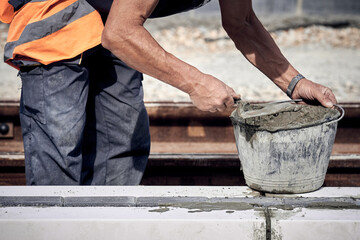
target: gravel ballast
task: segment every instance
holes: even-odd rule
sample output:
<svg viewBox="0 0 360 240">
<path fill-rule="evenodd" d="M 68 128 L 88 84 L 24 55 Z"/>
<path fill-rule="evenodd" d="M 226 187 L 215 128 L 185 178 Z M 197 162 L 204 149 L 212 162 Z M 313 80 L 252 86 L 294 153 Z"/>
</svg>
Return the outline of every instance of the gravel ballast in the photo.
<svg viewBox="0 0 360 240">
<path fill-rule="evenodd" d="M 152 20 L 147 21 L 146 26 L 157 41 L 168 51 L 196 67 L 204 73 L 212 74 L 232 87 L 247 101 L 267 101 L 283 99 L 287 99 L 286 95 L 279 89 L 264 75 L 254 67 L 237 51 L 232 42 L 221 27 L 219 21 L 214 21 L 201 19 L 196 21 L 184 19 L 188 15 Z M 340 28 L 336 28 L 319 25 L 310 25 L 308 26 L 280 30 L 272 29 L 271 34 L 290 63 L 309 79 L 329 87 L 333 90 L 339 102 L 354 102 L 360 100 L 360 29 L 353 26 L 347 26 Z M 145 101 L 190 101 L 189 97 L 184 93 L 145 74 L 143 83 L 145 92 Z M 20 95 L 21 82 L 17 75 L 17 71 L 1 61 L 0 66 L 0 100 L 18 100 Z M 0 23 L 0 54 L 3 55 L 3 48 L 7 34 L 7 25 Z"/>
</svg>

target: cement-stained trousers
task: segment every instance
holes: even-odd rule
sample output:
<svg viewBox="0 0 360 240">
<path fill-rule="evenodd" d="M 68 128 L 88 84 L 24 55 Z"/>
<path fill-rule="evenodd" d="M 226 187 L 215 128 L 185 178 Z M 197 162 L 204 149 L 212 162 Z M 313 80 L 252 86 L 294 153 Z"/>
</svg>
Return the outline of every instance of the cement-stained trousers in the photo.
<svg viewBox="0 0 360 240">
<path fill-rule="evenodd" d="M 28 185 L 134 185 L 139 184 L 143 175 L 146 165 L 150 148 L 149 122 L 147 113 L 143 103 L 142 74 L 128 67 L 108 51 L 99 46 L 92 54 L 83 57 L 81 64 L 70 62 L 59 62 L 47 66 L 23 67 L 19 71 L 22 81 L 20 116 L 24 142 L 26 179 Z"/>
</svg>

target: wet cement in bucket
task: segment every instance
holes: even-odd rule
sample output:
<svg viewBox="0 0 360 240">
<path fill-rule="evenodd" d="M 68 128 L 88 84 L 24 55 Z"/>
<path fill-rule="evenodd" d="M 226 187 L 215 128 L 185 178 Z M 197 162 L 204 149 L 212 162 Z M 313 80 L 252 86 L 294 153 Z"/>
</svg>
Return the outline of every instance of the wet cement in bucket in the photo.
<svg viewBox="0 0 360 240">
<path fill-rule="evenodd" d="M 244 104 L 239 104 L 238 108 L 232 113 L 231 118 L 234 124 L 244 124 L 247 128 L 258 131 L 263 130 L 271 132 L 275 132 L 281 130 L 295 129 L 317 125 L 337 119 L 341 115 L 338 110 L 331 108 L 327 108 L 320 106 L 307 105 L 291 103 L 282 103 L 283 107 L 274 113 L 267 115 L 244 119 L 242 116 L 245 112 L 256 110 L 260 110 L 264 108 L 268 109 L 277 104 L 254 104 L 246 103 Z"/>
</svg>

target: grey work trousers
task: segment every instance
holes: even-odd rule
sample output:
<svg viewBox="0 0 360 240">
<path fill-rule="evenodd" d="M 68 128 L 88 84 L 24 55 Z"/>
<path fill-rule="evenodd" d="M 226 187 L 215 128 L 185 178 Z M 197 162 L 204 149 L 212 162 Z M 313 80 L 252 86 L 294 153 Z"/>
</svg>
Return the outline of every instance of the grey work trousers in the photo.
<svg viewBox="0 0 360 240">
<path fill-rule="evenodd" d="M 108 51 L 101 47 L 96 47 L 92 54 L 82 59 L 82 64 L 75 64 L 71 62 L 62 62 L 34 67 L 22 67 L 19 73 L 22 80 L 22 86 L 20 110 L 20 117 L 24 141 L 26 181 L 28 185 L 135 185 L 140 183 L 147 163 L 150 147 L 149 120 L 143 101 L 142 74 L 128 67 Z"/>
</svg>

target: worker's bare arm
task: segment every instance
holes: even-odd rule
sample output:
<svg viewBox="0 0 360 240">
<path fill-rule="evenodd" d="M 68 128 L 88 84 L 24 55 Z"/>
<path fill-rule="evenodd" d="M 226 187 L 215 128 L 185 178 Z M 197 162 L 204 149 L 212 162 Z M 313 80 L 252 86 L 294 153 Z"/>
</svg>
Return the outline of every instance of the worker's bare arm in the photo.
<svg viewBox="0 0 360 240">
<path fill-rule="evenodd" d="M 283 55 L 270 35 L 263 26 L 256 16 L 252 8 L 251 0 L 219 0 L 221 9 L 223 26 L 226 31 L 237 47 L 250 62 L 267 76 L 281 89 L 285 92 L 291 80 L 299 73 L 287 60 Z M 331 107 L 336 101 L 335 97 L 330 89 L 310 81 L 302 78 L 296 86 L 291 98 L 302 98 L 308 100 L 316 100 L 325 106 Z"/>
<path fill-rule="evenodd" d="M 143 24 L 157 5 L 158 0 L 114 0 L 107 20 L 102 39 L 103 46 L 108 49 L 132 68 L 154 77 L 171 85 L 189 94 L 194 104 L 201 110 L 214 111 L 223 111 L 228 107 L 233 106 L 233 97 L 237 96 L 233 90 L 222 82 L 214 77 L 203 73 L 194 67 L 182 61 L 173 55 L 165 51 L 156 41 L 144 27 Z"/>
</svg>

